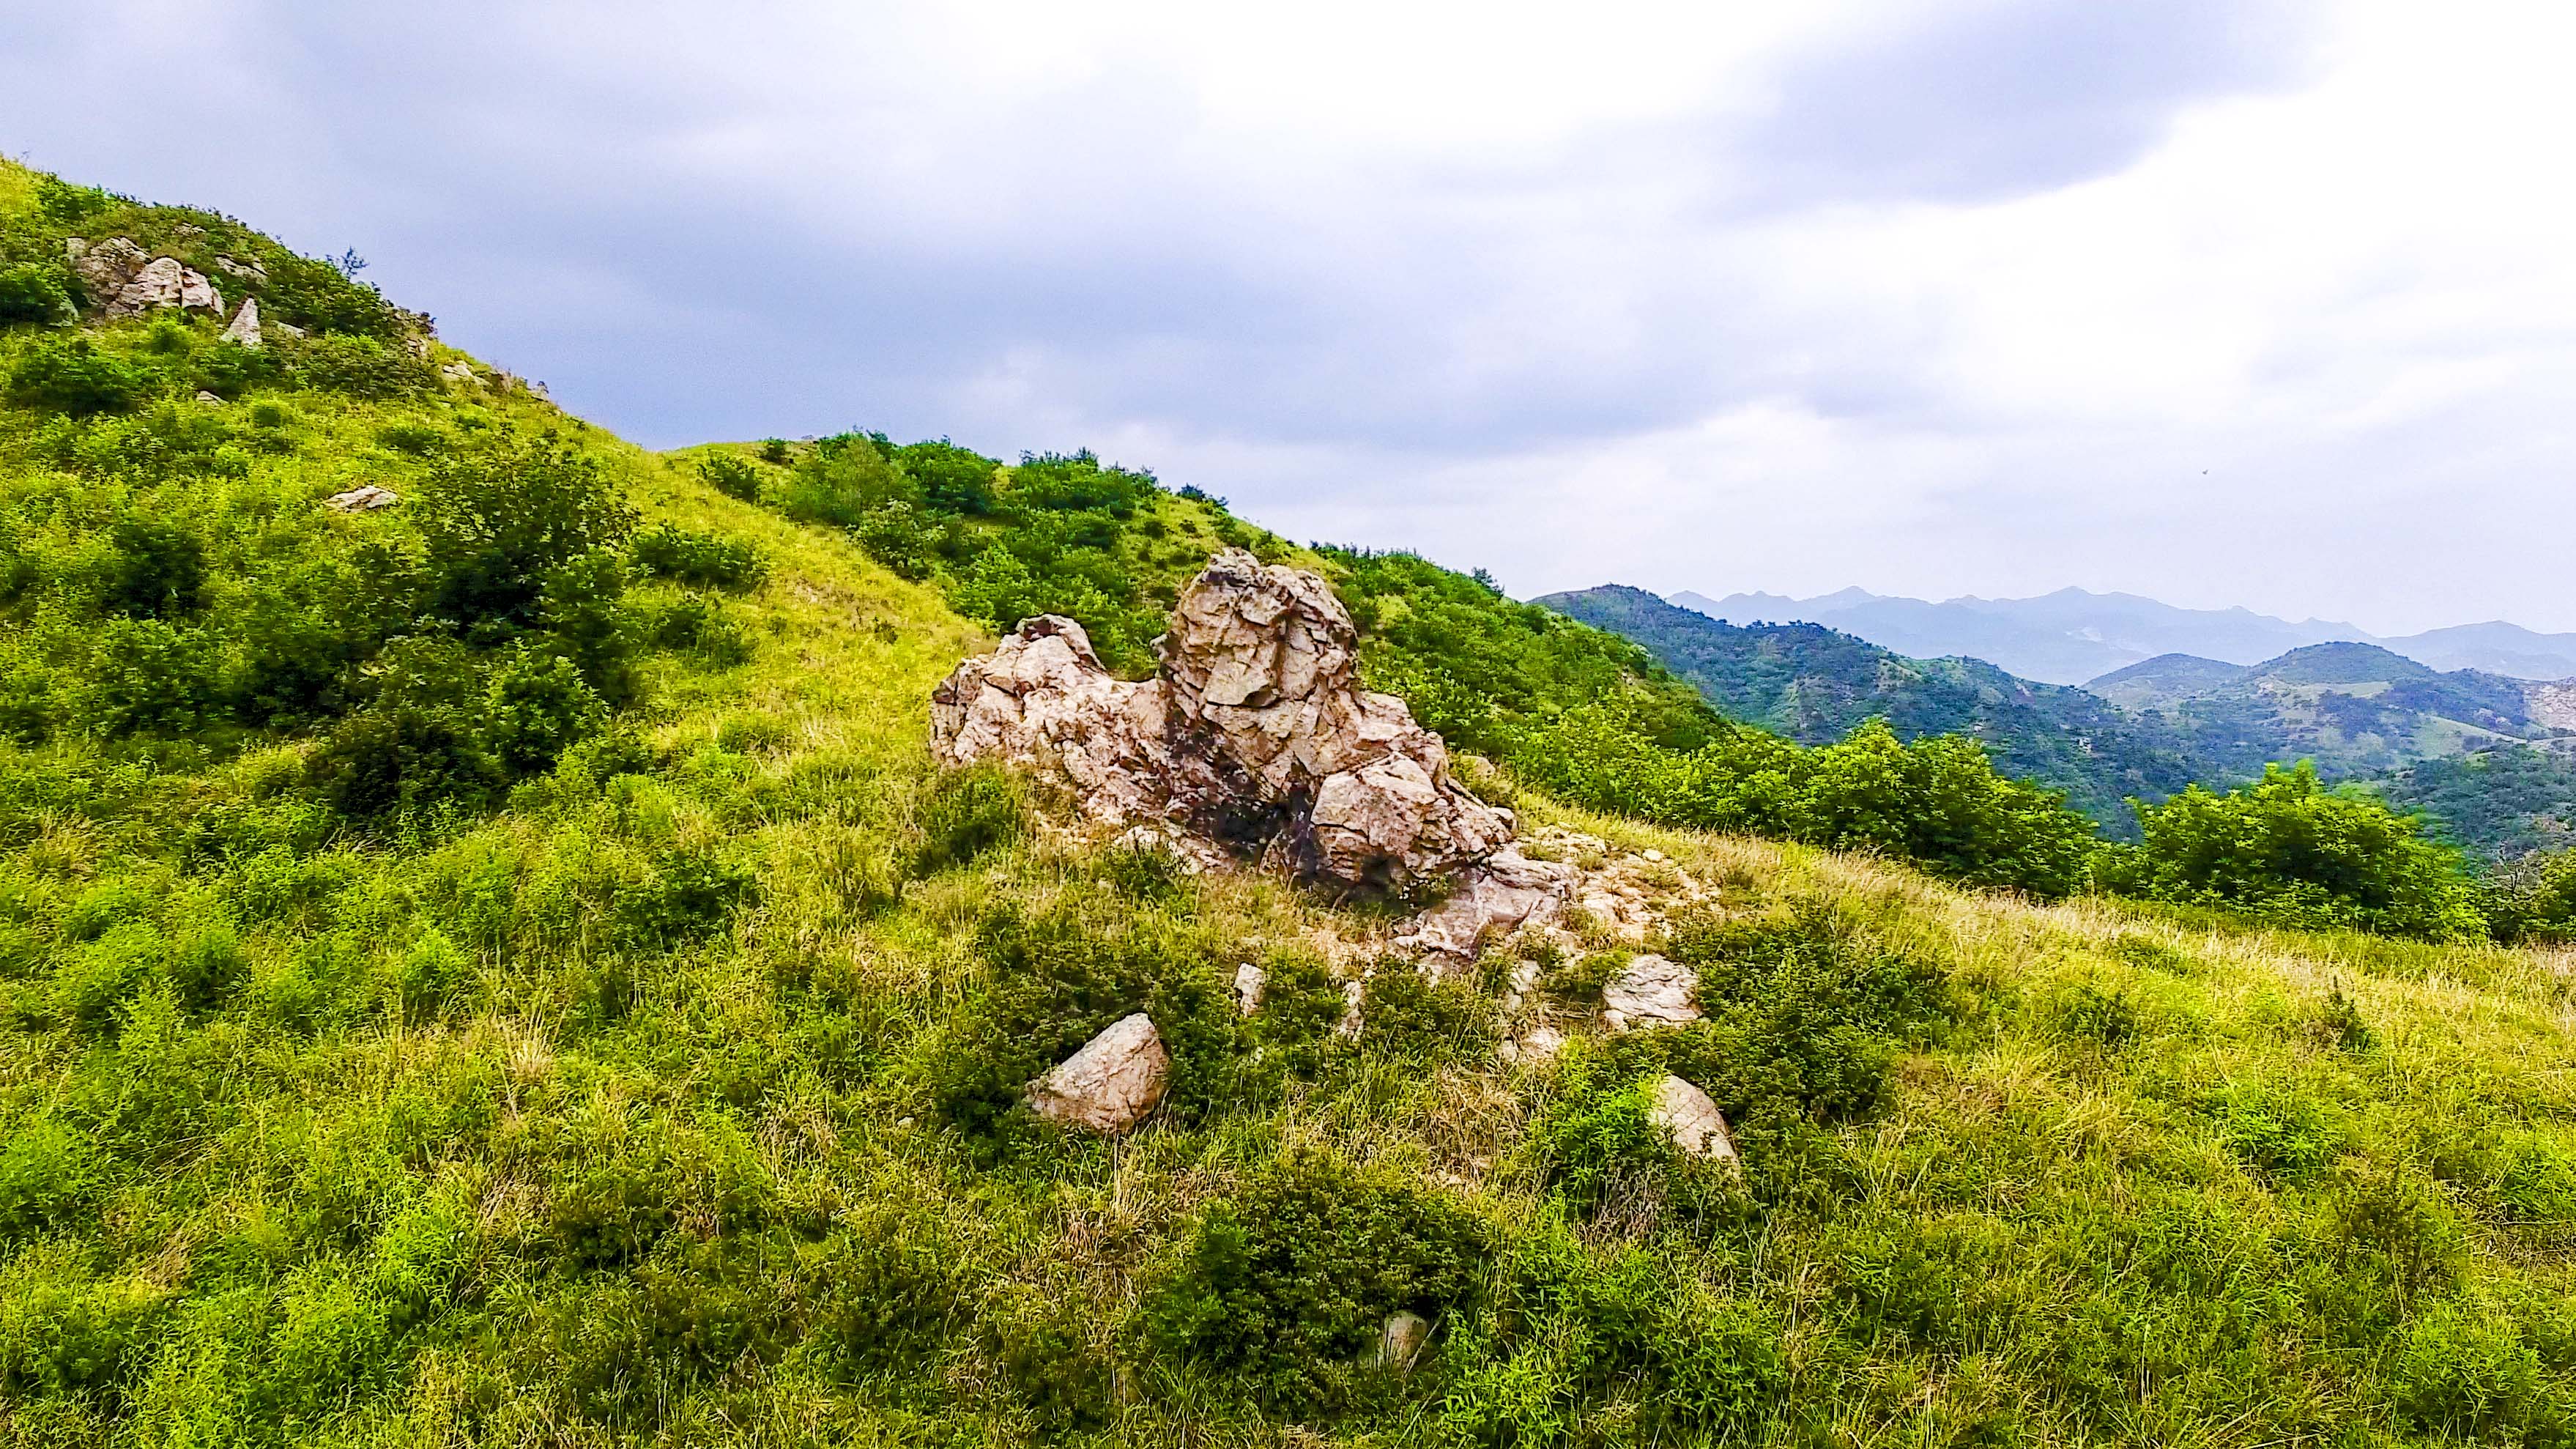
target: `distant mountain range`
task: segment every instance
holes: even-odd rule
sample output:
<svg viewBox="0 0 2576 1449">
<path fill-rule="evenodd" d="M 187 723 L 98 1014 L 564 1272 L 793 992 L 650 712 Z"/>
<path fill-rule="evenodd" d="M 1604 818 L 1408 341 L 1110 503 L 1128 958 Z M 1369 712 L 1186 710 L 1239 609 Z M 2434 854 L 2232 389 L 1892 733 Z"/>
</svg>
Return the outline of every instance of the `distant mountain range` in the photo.
<svg viewBox="0 0 2576 1449">
<path fill-rule="evenodd" d="M 1812 624 L 1732 626 L 1669 603 L 1645 590 L 1614 585 L 1544 597 L 1536 603 L 1639 643 L 1729 718 L 1761 725 L 1806 745 L 1833 742 L 1870 717 L 1883 717 L 1902 738 L 1957 732 L 1980 739 L 2004 772 L 2067 791 L 2071 803 L 2120 833 L 2135 825 L 2123 801 L 2132 794 L 2159 800 L 2203 774 L 2206 766 L 2183 751 L 2160 721 L 2143 722 L 2084 690 L 2020 678 L 1978 659 L 1915 659 L 1849 634 Z"/>
<path fill-rule="evenodd" d="M 2253 665 L 2170 652 L 2114 670 L 2082 688 L 2024 678 L 1975 658 L 1915 659 L 1850 633 L 1811 623 L 1730 624 L 1630 587 L 1608 586 L 1544 597 L 1537 603 L 1633 640 L 1727 715 L 1811 744 L 1833 741 L 1870 716 L 1885 718 L 1902 738 L 1956 732 L 1980 739 L 2005 772 L 2066 790 L 2071 802 L 2120 834 L 2133 828 L 2125 798 L 2159 799 L 2193 781 L 2219 788 L 2258 775 L 2267 762 L 2313 759 L 2331 778 L 2376 779 L 2393 799 L 2434 816 L 2462 844 L 2499 851 L 2526 847 L 2575 817 L 2576 680 L 2548 684 L 2475 669 L 2440 670 L 2376 644 L 2336 641 L 2299 645 Z M 2480 802 L 2477 781 L 2513 779 L 2514 801 Z M 2412 768 L 2491 755 L 2500 762 L 2494 771 Z M 2248 629 L 2280 624 L 2247 614 Z"/>
<path fill-rule="evenodd" d="M 1717 599 L 1687 591 L 1671 595 L 1671 603 L 1733 623 L 1805 622 L 1822 624 L 1916 658 L 1962 656 L 1981 659 L 2028 679 L 2075 685 L 2164 654 L 2183 654 L 2248 666 L 2309 645 L 2336 642 L 2374 644 L 2437 670 L 2472 669 L 2516 678 L 2554 680 L 2576 676 L 2576 634 L 2544 634 L 2502 621 L 2442 628 L 2402 637 L 2376 637 L 2348 623 L 2314 619 L 2294 623 L 2244 609 L 2192 610 L 2129 594 L 2098 594 L 2074 588 L 2028 599 L 1957 598 L 1940 602 L 1877 595 L 1855 588 L 1807 599 L 1744 592 Z"/>
</svg>

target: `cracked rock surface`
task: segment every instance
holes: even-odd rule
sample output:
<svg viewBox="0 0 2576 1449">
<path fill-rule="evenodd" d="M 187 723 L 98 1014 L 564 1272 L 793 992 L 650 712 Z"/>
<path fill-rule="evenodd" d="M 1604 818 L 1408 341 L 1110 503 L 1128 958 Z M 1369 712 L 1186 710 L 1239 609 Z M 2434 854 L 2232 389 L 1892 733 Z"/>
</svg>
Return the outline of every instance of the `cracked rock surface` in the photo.
<svg viewBox="0 0 2576 1449">
<path fill-rule="evenodd" d="M 1200 856 L 1258 859 L 1299 878 L 1356 889 L 1397 889 L 1483 861 L 1512 839 L 1512 814 L 1478 799 L 1454 782 L 1444 742 L 1414 721 L 1402 700 L 1357 686 L 1356 628 L 1322 579 L 1307 571 L 1262 563 L 1246 550 L 1223 551 L 1183 590 L 1157 647 L 1158 678 L 1131 684 L 1107 673 L 1078 623 L 1052 614 L 1024 621 L 993 654 L 966 661 L 933 692 L 932 748 L 944 765 L 996 758 L 1052 769 L 1073 787 L 1086 815 L 1114 824 L 1175 826 L 1185 848 Z"/>
<path fill-rule="evenodd" d="M 1164 1097 L 1168 1081 L 1169 1058 L 1151 1019 L 1141 1011 L 1115 1022 L 1070 1057 L 1029 1085 L 1029 1103 L 1037 1113 L 1060 1124 L 1103 1133 L 1123 1133 L 1151 1113 Z"/>
</svg>

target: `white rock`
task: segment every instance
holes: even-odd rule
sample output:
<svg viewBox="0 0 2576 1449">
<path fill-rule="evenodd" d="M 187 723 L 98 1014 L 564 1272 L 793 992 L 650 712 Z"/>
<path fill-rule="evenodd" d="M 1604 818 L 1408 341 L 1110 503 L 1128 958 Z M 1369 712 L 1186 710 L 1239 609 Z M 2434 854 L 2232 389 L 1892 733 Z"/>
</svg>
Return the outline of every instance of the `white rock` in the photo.
<svg viewBox="0 0 2576 1449">
<path fill-rule="evenodd" d="M 1657 1085 L 1648 1120 L 1688 1156 L 1704 1160 L 1719 1160 L 1740 1166 L 1740 1158 L 1720 1109 L 1701 1089 L 1677 1076 L 1666 1074 Z"/>
<path fill-rule="evenodd" d="M 268 279 L 263 265 L 255 261 L 243 262 L 225 255 L 219 255 L 213 260 L 218 269 L 237 278 L 264 282 Z"/>
<path fill-rule="evenodd" d="M 74 237 L 67 243 L 68 260 L 92 306 L 105 307 L 112 304 L 150 258 L 131 238 L 113 237 L 91 244 Z M 71 242 L 81 242 L 76 250 Z"/>
<path fill-rule="evenodd" d="M 1402 1375 L 1409 1374 L 1416 1366 L 1427 1344 L 1431 1327 L 1426 1320 L 1413 1313 L 1400 1311 L 1385 1320 L 1376 1357 L 1377 1367 Z"/>
<path fill-rule="evenodd" d="M 304 329 L 293 324 L 280 322 L 273 325 L 276 331 L 284 336 L 295 339 L 301 339 L 307 335 Z"/>
<path fill-rule="evenodd" d="M 1357 687 L 1355 626 L 1320 577 L 1230 549 L 1216 556 L 1183 591 L 1157 644 L 1159 678 L 1132 684 L 1109 676 L 1077 622 L 1054 615 L 1024 620 L 993 654 L 963 662 L 932 694 L 932 750 L 945 765 L 990 758 L 1030 762 L 1061 773 L 1087 814 L 1119 825 L 1161 820 L 1180 826 L 1209 846 L 1263 859 L 1293 875 L 1350 888 L 1397 887 L 1483 859 L 1511 839 L 1512 818 L 1455 785 L 1441 738 L 1415 723 L 1401 700 Z"/>
<path fill-rule="evenodd" d="M 1682 1024 L 1699 1020 L 1701 1015 L 1692 999 L 1698 982 L 1695 971 L 1658 954 L 1639 955 L 1612 977 L 1603 990 L 1604 1021 L 1618 1020 L 1614 1029 Z"/>
<path fill-rule="evenodd" d="M 399 496 L 392 491 L 370 484 L 326 498 L 323 502 L 325 507 L 341 512 L 373 511 L 394 506 L 400 502 Z"/>
<path fill-rule="evenodd" d="M 456 361 L 439 368 L 440 374 L 452 381 L 468 385 L 474 384 L 478 379 L 478 375 L 471 365 L 462 361 Z"/>
<path fill-rule="evenodd" d="M 193 399 L 200 404 L 221 405 L 224 400 L 218 395 L 206 390 L 198 390 Z"/>
<path fill-rule="evenodd" d="M 1233 986 L 1239 1013 L 1247 1017 L 1258 1011 L 1266 981 L 1266 973 L 1256 964 L 1247 962 L 1239 965 L 1233 979 Z"/>
<path fill-rule="evenodd" d="M 1138 1012 L 1116 1022 L 1029 1087 L 1029 1102 L 1039 1114 L 1063 1125 L 1104 1133 L 1120 1133 L 1135 1125 L 1159 1105 L 1167 1088 L 1169 1059 L 1150 1018 Z"/>
<path fill-rule="evenodd" d="M 132 274 L 106 306 L 108 317 L 130 316 L 162 308 L 222 312 L 222 298 L 205 276 L 185 267 L 174 258 L 163 256 L 151 258 Z M 83 257 L 84 262 L 97 255 L 99 248 Z"/>
<path fill-rule="evenodd" d="M 1578 873 L 1569 866 L 1527 858 L 1516 846 L 1506 846 L 1459 872 L 1448 898 L 1418 917 L 1396 943 L 1401 948 L 1455 961 L 1471 960 L 1484 942 L 1524 926 L 1548 923 L 1560 917 Z"/>
<path fill-rule="evenodd" d="M 1335 1034 L 1348 1038 L 1355 1038 L 1363 1028 L 1363 1004 L 1366 984 L 1360 980 L 1351 980 L 1344 984 L 1345 1011 L 1335 1026 Z"/>
<path fill-rule="evenodd" d="M 258 348 L 263 345 L 258 304 L 256 298 L 245 298 L 236 314 L 221 335 L 222 339 L 250 348 Z"/>
<path fill-rule="evenodd" d="M 1565 1037 L 1562 1031 L 1552 1026 L 1541 1025 L 1531 1029 L 1520 1038 L 1520 1052 L 1538 1060 L 1545 1060 L 1555 1055 L 1564 1045 Z"/>
</svg>

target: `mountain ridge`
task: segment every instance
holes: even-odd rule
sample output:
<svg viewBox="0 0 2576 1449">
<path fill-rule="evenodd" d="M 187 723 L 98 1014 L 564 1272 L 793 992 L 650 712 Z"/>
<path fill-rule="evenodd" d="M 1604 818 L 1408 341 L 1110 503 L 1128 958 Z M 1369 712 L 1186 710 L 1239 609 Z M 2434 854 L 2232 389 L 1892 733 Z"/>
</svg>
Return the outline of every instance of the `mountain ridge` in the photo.
<svg viewBox="0 0 2576 1449">
<path fill-rule="evenodd" d="M 2052 683 L 2079 684 L 2164 654 L 2180 652 L 2250 666 L 2305 645 L 2335 642 L 2372 643 L 2439 670 L 2473 669 L 2537 681 L 2576 677 L 2576 633 L 2549 634 L 2499 620 L 2439 628 L 2405 636 L 2377 636 L 2348 623 L 2324 619 L 2284 620 L 2239 606 L 2207 610 L 2185 609 L 2140 595 L 2069 588 L 2016 600 L 1965 595 L 1937 602 L 1871 593 L 1854 587 L 1804 600 L 1768 593 L 1739 593 L 1716 599 L 1687 589 L 1669 596 L 1669 601 L 1722 620 L 1822 623 L 1916 657 L 1964 656 L 1984 659 L 2020 676 Z"/>
</svg>

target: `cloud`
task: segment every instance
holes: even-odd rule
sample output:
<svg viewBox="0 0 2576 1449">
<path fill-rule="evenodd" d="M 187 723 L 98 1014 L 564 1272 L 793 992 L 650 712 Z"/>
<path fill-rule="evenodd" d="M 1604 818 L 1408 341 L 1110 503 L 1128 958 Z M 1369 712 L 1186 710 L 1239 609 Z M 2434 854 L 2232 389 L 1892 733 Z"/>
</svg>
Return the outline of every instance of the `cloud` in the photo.
<svg viewBox="0 0 2576 1449">
<path fill-rule="evenodd" d="M 1083 444 L 1233 497 L 1248 514 L 1304 535 L 1419 547 L 1527 592 L 1617 578 L 1670 588 L 2007 594 L 2079 584 L 2401 628 L 2487 613 L 2576 628 L 2540 542 L 2564 533 L 2570 440 L 2558 416 L 2576 351 L 2576 227 L 2552 180 L 2571 107 L 2548 67 L 2565 23 L 2539 7 L 2099 5 L 2034 0 L 1772 7 L 1424 5 L 847 7 L 808 3 L 386 7 L 113 2 L 0 17 L 0 130 L 36 162 L 150 196 L 216 202 L 316 252 L 356 245 L 392 294 L 437 314 L 451 339 L 547 382 L 572 407 L 651 444 L 872 426 L 1010 453 Z"/>
</svg>

